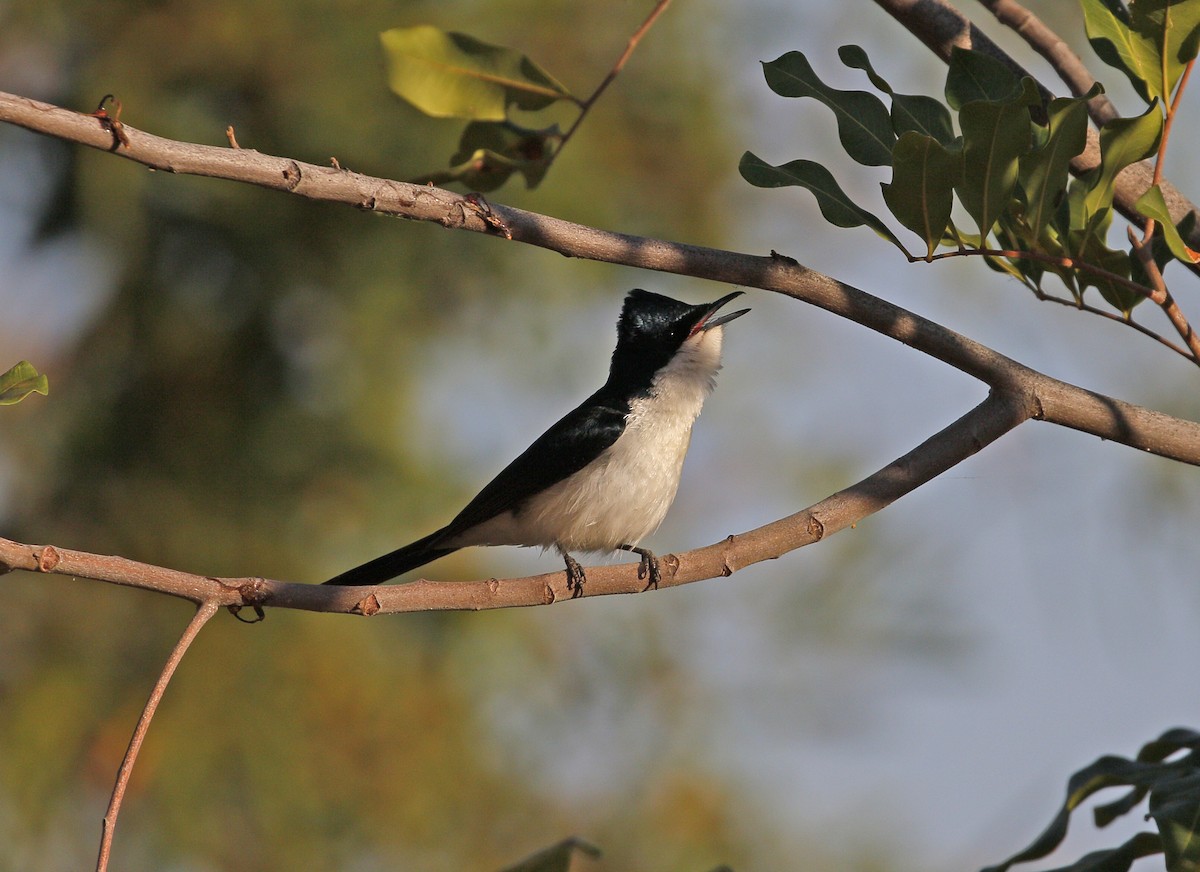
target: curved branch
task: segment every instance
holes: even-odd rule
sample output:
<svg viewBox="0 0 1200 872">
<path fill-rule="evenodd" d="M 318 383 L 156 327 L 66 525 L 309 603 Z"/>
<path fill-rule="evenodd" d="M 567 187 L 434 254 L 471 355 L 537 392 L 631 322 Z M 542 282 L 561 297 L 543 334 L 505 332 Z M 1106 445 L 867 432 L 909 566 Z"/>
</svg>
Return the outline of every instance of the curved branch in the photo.
<svg viewBox="0 0 1200 872">
<path fill-rule="evenodd" d="M 894 339 L 1039 408 L 1039 418 L 1186 463 L 1200 464 L 1200 424 L 1175 418 L 1058 381 L 958 333 L 889 302 L 803 266 L 790 257 L 774 254 L 765 257 L 606 231 L 523 210 L 485 203 L 478 195 L 461 196 L 442 189 L 367 176 L 338 168 L 318 166 L 251 150 L 209 146 L 164 139 L 123 124 L 121 140 L 100 119 L 0 91 L 0 119 L 41 133 L 108 151 L 158 170 L 245 182 L 317 200 L 340 203 L 385 214 L 488 234 L 541 247 L 561 254 L 771 291 L 814 305 Z"/>
<path fill-rule="evenodd" d="M 120 139 L 99 119 L 0 92 L 0 119 L 53 136 L 108 150 L 157 169 L 247 182 L 308 197 L 521 241 L 564 254 L 778 292 L 825 309 L 888 336 L 978 378 L 993 388 L 989 400 L 903 457 L 868 478 L 798 514 L 698 550 L 667 557 L 664 587 L 720 576 L 818 540 L 864 518 L 958 462 L 1032 416 L 1187 463 L 1200 464 L 1200 426 L 1061 382 L 1031 369 L 979 343 L 884 300 L 809 269 L 782 255 L 763 257 L 608 232 L 443 191 L 262 154 L 252 150 L 211 147 L 163 139 L 123 125 Z M 479 609 L 546 604 L 571 597 L 562 573 L 503 581 L 429 582 L 361 589 L 333 589 L 317 585 L 295 585 L 258 578 L 217 579 L 153 567 L 122 558 L 0 541 L 0 566 L 60 573 L 150 589 L 218 606 L 270 606 L 368 615 L 430 609 Z M 588 595 L 640 592 L 644 587 L 632 565 L 600 567 L 589 571 Z"/>
<path fill-rule="evenodd" d="M 208 607 L 273 607 L 369 616 L 428 610 L 477 610 L 544 605 L 573 599 L 564 572 L 503 580 L 453 581 L 418 580 L 407 584 L 354 588 L 288 583 L 260 578 L 219 578 L 199 576 L 124 559 L 44 546 L 27 545 L 0 538 L 0 567 L 56 573 L 156 591 L 184 598 Z M 1022 401 L 1016 394 L 993 392 L 984 402 L 911 451 L 861 481 L 797 513 L 697 550 L 662 557 L 663 574 L 659 587 L 666 588 L 733 574 L 738 570 L 816 542 L 858 522 L 934 478 L 1037 414 L 1037 408 Z M 587 597 L 646 592 L 646 583 L 637 576 L 637 564 L 587 568 Z"/>
</svg>

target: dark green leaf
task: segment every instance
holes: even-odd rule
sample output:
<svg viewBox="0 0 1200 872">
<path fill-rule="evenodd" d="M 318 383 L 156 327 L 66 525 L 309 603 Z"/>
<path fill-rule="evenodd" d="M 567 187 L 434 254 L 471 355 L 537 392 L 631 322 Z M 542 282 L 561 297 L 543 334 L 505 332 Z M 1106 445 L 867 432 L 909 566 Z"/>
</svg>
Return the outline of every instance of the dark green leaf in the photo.
<svg viewBox="0 0 1200 872">
<path fill-rule="evenodd" d="M 1186 728 L 1173 728 L 1166 731 L 1158 738 L 1144 745 L 1140 750 L 1137 759 L 1141 761 L 1160 761 L 1182 750 L 1200 751 L 1200 732 Z"/>
<path fill-rule="evenodd" d="M 48 380 L 44 374 L 39 374 L 32 364 L 23 359 L 6 372 L 0 375 L 0 405 L 16 404 L 33 392 L 48 395 Z"/>
<path fill-rule="evenodd" d="M 960 110 L 970 102 L 979 100 L 990 101 L 1009 101 L 1019 96 L 1023 91 L 1020 77 L 1000 61 L 981 53 L 956 47 L 952 49 L 945 90 L 946 101 L 953 109 Z"/>
<path fill-rule="evenodd" d="M 1091 852 L 1069 866 L 1060 867 L 1046 872 L 1128 872 L 1134 862 L 1139 858 L 1162 852 L 1163 848 L 1159 835 L 1148 832 L 1139 832 L 1117 848 Z"/>
<path fill-rule="evenodd" d="M 391 90 L 427 114 L 436 117 L 458 117 L 487 121 L 504 121 L 509 106 L 535 111 L 562 99 L 574 99 L 563 85 L 526 56 L 512 49 L 486 43 L 464 34 L 443 31 L 430 25 L 387 30 L 380 35 L 386 58 L 388 81 Z"/>
<path fill-rule="evenodd" d="M 921 95 L 892 94 L 891 116 L 893 128 L 898 135 L 911 131 L 931 136 L 943 145 L 949 146 L 954 142 L 955 138 L 950 112 L 942 103 L 933 98 Z"/>
<path fill-rule="evenodd" d="M 1027 78 L 1021 95 L 1003 102 L 972 101 L 962 108 L 959 119 L 963 135 L 963 172 L 957 188 L 960 200 L 977 223 L 982 236 L 987 237 L 1001 212 L 1007 208 L 1017 179 L 1019 158 L 1030 148 L 1030 124 L 1028 107 L 1039 98 L 1035 87 Z"/>
<path fill-rule="evenodd" d="M 889 113 L 879 98 L 867 92 L 838 90 L 825 85 L 817 76 L 803 53 L 792 51 L 764 65 L 764 73 L 767 83 L 776 93 L 786 97 L 811 97 L 827 105 L 835 114 L 841 143 L 849 156 L 859 163 L 870 166 L 884 166 L 890 164 L 892 147 L 896 139 L 892 129 Z"/>
<path fill-rule="evenodd" d="M 1181 771 L 1191 773 L 1152 788 L 1148 812 L 1157 825 L 1161 836 L 1168 869 L 1190 872 L 1200 869 L 1200 774 L 1193 759 L 1190 766 L 1182 764 Z"/>
<path fill-rule="evenodd" d="M 850 228 L 865 225 L 896 246 L 907 255 L 906 249 L 882 221 L 850 200 L 827 169 L 812 161 L 796 160 L 780 166 L 771 166 L 750 152 L 745 152 L 739 163 L 739 171 L 745 180 L 755 186 L 767 188 L 790 186 L 801 186 L 812 192 L 825 219 L 836 226 Z"/>
<path fill-rule="evenodd" d="M 1109 304 L 1126 314 L 1146 298 L 1144 294 L 1115 279 L 1129 279 L 1131 274 L 1131 258 L 1128 252 L 1109 248 L 1103 241 L 1103 234 L 1095 233 L 1086 235 L 1080 254 L 1080 259 L 1103 270 L 1111 275 L 1096 274 L 1082 269 L 1079 273 L 1080 288 L 1095 287 Z"/>
<path fill-rule="evenodd" d="M 962 153 L 947 150 L 933 137 L 914 132 L 907 132 L 900 137 L 893 151 L 893 181 L 883 186 L 884 199 L 894 216 L 906 227 L 916 233 L 926 242 L 927 255 L 931 256 L 942 238 L 949 223 L 953 200 L 953 186 L 961 172 Z"/>
<path fill-rule="evenodd" d="M 1084 202 L 1084 219 L 1089 222 L 1101 211 L 1111 207 L 1116 176 L 1126 167 L 1155 153 L 1161 135 L 1163 118 L 1156 100 L 1141 116 L 1111 119 L 1100 131 L 1101 165 L 1089 175 L 1089 189 Z"/>
<path fill-rule="evenodd" d="M 1039 148 L 1022 156 L 1019 162 L 1019 176 L 1026 203 L 1026 220 L 1034 241 L 1040 236 L 1042 230 L 1049 222 L 1067 186 L 1070 160 L 1084 150 L 1088 120 L 1086 101 L 1082 99 L 1061 98 L 1052 101 L 1048 108 L 1048 134 L 1044 143 Z"/>
<path fill-rule="evenodd" d="M 538 852 L 511 866 L 505 867 L 501 872 L 569 872 L 574 857 L 578 854 L 596 858 L 602 854 L 598 848 L 579 838 L 572 837 Z"/>
<path fill-rule="evenodd" d="M 848 67 L 864 70 L 874 86 L 892 98 L 890 116 L 894 133 L 899 136 L 908 131 L 913 131 L 931 136 L 944 145 L 949 145 L 955 140 L 951 117 L 946 106 L 934 98 L 922 95 L 897 94 L 883 78 L 874 70 L 864 50 L 855 44 L 839 47 L 839 57 Z"/>
<path fill-rule="evenodd" d="M 867 75 L 873 85 L 879 90 L 890 95 L 893 91 L 890 85 L 880 76 L 876 72 L 870 62 L 865 50 L 857 45 L 852 44 L 839 47 L 838 51 L 839 57 L 847 67 L 863 70 Z"/>
<path fill-rule="evenodd" d="M 1144 216 L 1155 220 L 1172 254 L 1180 261 L 1191 264 L 1200 260 L 1200 253 L 1194 252 L 1187 246 L 1173 222 L 1161 190 L 1157 184 L 1149 188 L 1135 204 L 1135 209 Z"/>
</svg>

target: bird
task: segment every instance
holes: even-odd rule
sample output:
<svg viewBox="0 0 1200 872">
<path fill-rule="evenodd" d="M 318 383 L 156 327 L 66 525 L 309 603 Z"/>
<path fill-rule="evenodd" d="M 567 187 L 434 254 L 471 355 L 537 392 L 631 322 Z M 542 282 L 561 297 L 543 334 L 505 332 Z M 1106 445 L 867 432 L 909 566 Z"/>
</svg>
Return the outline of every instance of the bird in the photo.
<svg viewBox="0 0 1200 872">
<path fill-rule="evenodd" d="M 720 370 L 724 325 L 749 312 L 749 308 L 718 316 L 718 310 L 743 292 L 734 292 L 710 303 L 693 305 L 638 288 L 626 295 L 617 325 L 617 341 L 605 384 L 551 427 L 494 478 L 444 528 L 323 582 L 329 585 L 378 585 L 467 546 L 510 545 L 555 548 L 566 562 L 567 586 L 574 596 L 582 596 L 586 573 L 571 552 L 611 552 L 623 550 L 640 555 L 639 578 L 656 588 L 661 576 L 657 555 L 638 544 L 658 528 L 674 500 L 693 426 Z"/>
</svg>

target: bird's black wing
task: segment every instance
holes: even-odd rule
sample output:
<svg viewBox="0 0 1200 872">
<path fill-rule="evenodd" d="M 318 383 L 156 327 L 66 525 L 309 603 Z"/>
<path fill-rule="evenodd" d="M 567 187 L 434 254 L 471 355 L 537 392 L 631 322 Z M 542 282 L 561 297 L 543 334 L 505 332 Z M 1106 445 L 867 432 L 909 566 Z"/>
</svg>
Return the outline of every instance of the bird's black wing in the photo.
<svg viewBox="0 0 1200 872">
<path fill-rule="evenodd" d="M 441 546 L 446 540 L 510 509 L 518 509 L 525 501 L 583 468 L 614 443 L 624 431 L 629 408 L 628 402 L 601 389 L 545 432 L 521 455 L 503 470 L 445 527 L 421 539 L 345 572 L 326 582 L 333 585 L 368 585 L 381 583 L 455 551 L 457 547 Z"/>
<path fill-rule="evenodd" d="M 624 431 L 629 410 L 629 402 L 602 389 L 552 426 L 505 468 L 440 532 L 447 537 L 461 533 L 506 511 L 519 509 L 525 501 L 582 469 L 617 441 Z"/>
</svg>

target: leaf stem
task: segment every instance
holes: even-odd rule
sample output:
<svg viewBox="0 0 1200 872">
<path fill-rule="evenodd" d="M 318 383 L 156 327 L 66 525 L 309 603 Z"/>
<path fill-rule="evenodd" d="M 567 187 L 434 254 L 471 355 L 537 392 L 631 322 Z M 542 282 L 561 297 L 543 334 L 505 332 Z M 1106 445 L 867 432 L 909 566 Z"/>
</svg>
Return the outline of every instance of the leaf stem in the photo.
<svg viewBox="0 0 1200 872">
<path fill-rule="evenodd" d="M 580 103 L 580 114 L 560 140 L 559 148 L 555 153 L 555 157 L 576 132 L 592 107 L 617 77 L 642 39 L 670 4 L 671 0 L 658 0 L 654 8 L 646 19 L 630 37 L 624 50 L 608 73 L 591 95 Z"/>
<path fill-rule="evenodd" d="M 973 248 L 941 253 L 932 257 L 931 261 L 960 256 L 985 256 L 1027 259 L 1080 271 L 1121 285 L 1153 302 L 1161 308 L 1186 344 L 1186 349 L 1167 340 L 1157 333 L 1127 317 L 1121 317 L 1085 304 L 1081 301 L 1071 302 L 1034 290 L 1039 299 L 1061 303 L 1126 324 L 1158 341 L 1200 367 L 1200 337 L 1195 334 L 1163 283 L 1161 273 L 1146 247 L 1137 241 L 1132 228 L 1128 228 L 1134 250 L 1154 285 L 1148 288 L 1129 279 L 1084 261 L 1036 252 L 1011 249 L 995 249 Z"/>
</svg>

